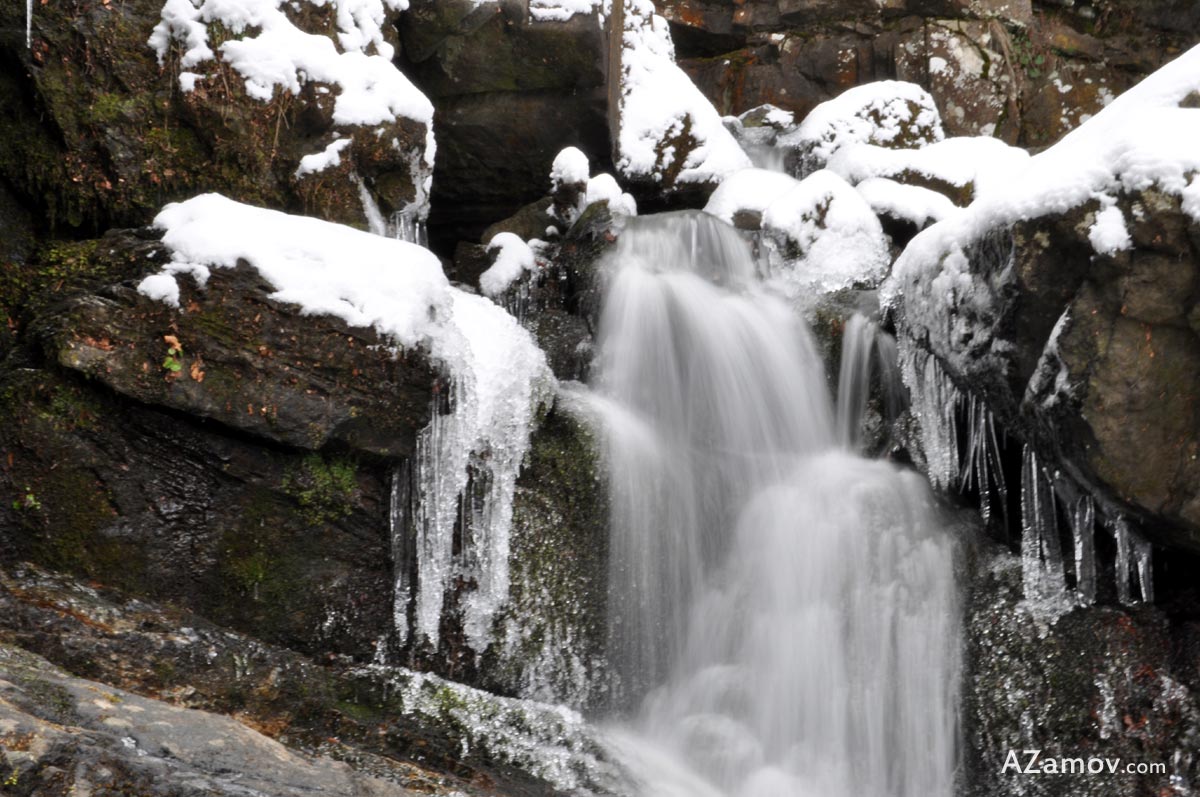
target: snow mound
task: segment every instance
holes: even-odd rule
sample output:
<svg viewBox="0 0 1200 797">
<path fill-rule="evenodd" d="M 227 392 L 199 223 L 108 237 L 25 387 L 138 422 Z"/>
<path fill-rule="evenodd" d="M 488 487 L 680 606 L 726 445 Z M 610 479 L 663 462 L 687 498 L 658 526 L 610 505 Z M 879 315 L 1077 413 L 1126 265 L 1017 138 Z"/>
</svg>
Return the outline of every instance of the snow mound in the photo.
<svg viewBox="0 0 1200 797">
<path fill-rule="evenodd" d="M 496 258 L 492 265 L 479 276 L 479 284 L 484 296 L 495 298 L 505 291 L 527 271 L 533 271 L 536 265 L 535 254 L 529 245 L 513 232 L 501 232 L 492 237 L 486 248 L 489 253 L 497 252 Z"/>
<path fill-rule="evenodd" d="M 854 186 L 878 217 L 884 215 L 912 223 L 919 229 L 948 217 L 960 209 L 950 199 L 941 193 L 921 186 L 909 185 L 884 178 L 869 178 Z"/>
<path fill-rule="evenodd" d="M 445 593 L 456 576 L 478 584 L 466 598 L 465 624 L 469 643 L 480 653 L 487 646 L 493 618 L 507 596 L 509 538 L 515 482 L 538 407 L 552 398 L 555 383 L 542 352 L 514 318 L 489 300 L 451 287 L 436 256 L 422 247 L 324 221 L 243 205 L 215 193 L 166 206 L 153 221 L 172 260 L 160 273 L 146 278 L 138 289 L 154 299 L 178 301 L 177 275 L 190 274 L 202 286 L 212 268 L 232 268 L 245 261 L 273 287 L 272 299 L 299 305 L 305 314 L 335 316 L 354 326 L 373 327 L 396 347 L 422 349 L 451 377 L 449 414 L 435 411 L 431 424 L 419 435 L 415 482 L 420 496 L 414 526 L 418 529 L 416 617 L 419 634 L 436 646 Z M 470 485 L 480 514 L 471 530 L 471 545 L 460 557 L 453 552 L 454 529 Z M 407 634 L 407 604 L 397 606 L 396 621 L 402 636 Z"/>
<path fill-rule="evenodd" d="M 586 183 L 590 173 L 589 157 L 576 147 L 568 147 L 559 152 L 552 164 L 550 175 L 552 191 L 557 190 L 561 185 Z"/>
<path fill-rule="evenodd" d="M 915 84 L 899 81 L 879 81 L 852 88 L 813 109 L 794 132 L 781 138 L 781 143 L 801 151 L 802 174 L 822 168 L 839 149 L 851 144 L 868 144 L 896 148 L 916 148 L 942 140 L 944 136 L 941 120 L 933 99 L 925 90 Z"/>
<path fill-rule="evenodd" d="M 674 61 L 674 49 L 666 20 L 655 13 L 651 0 L 627 0 L 625 8 L 621 61 L 619 125 L 617 169 L 624 177 L 653 180 L 670 189 L 676 183 L 719 182 L 724 176 L 751 165 L 749 159 L 723 124 L 719 114 Z"/>
<path fill-rule="evenodd" d="M 774 202 L 800 185 L 800 181 L 780 172 L 757 168 L 751 168 L 739 171 L 725 179 L 709 198 L 705 211 L 730 224 L 734 224 L 734 216 L 740 212 L 747 212 L 761 215 Z"/>
<path fill-rule="evenodd" d="M 597 11 L 602 19 L 609 14 L 612 0 L 531 0 L 528 4 L 530 16 L 536 22 L 564 22 L 577 15 L 586 15 Z"/>
<path fill-rule="evenodd" d="M 855 189 L 832 171 L 820 170 L 810 175 L 770 203 L 762 213 L 762 230 L 777 242 L 790 266 L 780 275 L 785 290 L 794 296 L 815 291 L 825 292 L 853 286 L 875 286 L 887 276 L 890 260 L 888 244 L 880 223 L 871 207 Z"/>
<path fill-rule="evenodd" d="M 727 223 L 761 230 L 767 246 L 780 256 L 772 267 L 773 279 L 787 294 L 798 298 L 813 291 L 821 293 L 853 286 L 876 286 L 887 274 L 890 263 L 889 244 L 874 209 L 855 189 L 831 170 L 819 170 L 801 181 L 776 171 L 752 168 L 730 175 L 712 194 L 704 210 Z"/>
<path fill-rule="evenodd" d="M 636 201 L 630 194 L 623 192 L 615 178 L 605 172 L 588 179 L 585 197 L 585 207 L 602 201 L 607 203 L 611 212 L 615 214 L 627 216 L 637 216 L 637 210 Z"/>
<path fill-rule="evenodd" d="M 844 145 L 829 160 L 827 167 L 853 184 L 872 178 L 883 177 L 906 183 L 925 181 L 955 189 L 966 189 L 967 194 L 977 197 L 1006 184 L 1013 173 L 1027 166 L 1030 156 L 1026 151 L 1006 144 L 998 139 L 980 136 L 951 138 L 929 144 L 919 149 L 893 149 L 871 144 Z"/>
</svg>

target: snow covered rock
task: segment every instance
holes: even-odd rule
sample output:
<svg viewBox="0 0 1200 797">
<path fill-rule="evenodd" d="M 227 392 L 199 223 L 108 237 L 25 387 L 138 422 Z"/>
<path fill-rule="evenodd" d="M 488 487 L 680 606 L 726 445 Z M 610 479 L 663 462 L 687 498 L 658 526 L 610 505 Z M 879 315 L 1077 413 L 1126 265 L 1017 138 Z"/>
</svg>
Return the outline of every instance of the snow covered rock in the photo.
<svg viewBox="0 0 1200 797">
<path fill-rule="evenodd" d="M 1196 200 L 1200 157 L 1193 143 L 1200 135 L 1200 118 L 1186 101 L 1200 86 L 1200 47 L 1186 53 L 1114 101 L 1097 116 L 987 189 L 969 206 L 917 235 L 899 258 L 886 291 L 896 307 L 903 333 L 935 354 L 958 383 L 971 385 L 1006 426 L 1020 431 L 1115 509 L 1156 518 L 1157 542 L 1200 547 L 1200 461 L 1192 456 L 1200 445 L 1200 419 L 1193 410 L 1200 393 L 1200 344 L 1195 287 L 1200 276 L 1200 202 Z"/>
<path fill-rule="evenodd" d="M 689 186 L 697 188 L 715 184 L 732 172 L 750 166 L 750 162 L 709 102 L 674 61 L 674 48 L 666 20 L 656 14 L 650 0 L 630 0 L 624 4 L 622 45 L 620 49 L 617 124 L 614 159 L 621 177 L 667 192 Z"/>
<path fill-rule="evenodd" d="M 827 167 L 854 185 L 873 178 L 886 178 L 905 185 L 927 188 L 942 194 L 958 206 L 964 206 L 991 188 L 1006 185 L 1012 174 L 1026 166 L 1030 156 L 1025 150 L 1009 146 L 998 139 L 987 137 L 952 137 L 915 149 L 896 149 L 870 144 L 852 144 L 842 147 L 829 159 Z"/>
<path fill-rule="evenodd" d="M 887 275 L 891 259 L 887 241 L 875 212 L 856 190 L 830 170 L 815 171 L 803 180 L 797 180 L 781 173 L 757 169 L 747 169 L 730 176 L 713 194 L 705 210 L 742 229 L 760 230 L 782 258 L 777 277 L 792 296 L 810 298 L 849 287 L 865 288 L 876 287 Z"/>
<path fill-rule="evenodd" d="M 381 208 L 383 214 L 404 213 L 423 220 L 427 215 L 435 149 L 432 104 L 394 65 L 394 23 L 407 0 L 335 0 L 331 2 L 256 0 L 234 6 L 213 0 L 167 0 L 149 41 L 159 61 L 178 77 L 180 92 L 202 114 L 209 99 L 228 94 L 242 103 L 260 102 L 273 115 L 291 114 L 304 139 L 283 156 L 306 206 L 317 208 L 330 201 L 326 194 L 335 174 L 344 191 L 362 189 L 361 204 L 364 215 Z"/>
<path fill-rule="evenodd" d="M 796 174 L 803 176 L 824 167 L 839 149 L 854 144 L 868 144 L 897 149 L 915 149 L 941 140 L 944 136 L 940 117 L 933 99 L 925 90 L 914 84 L 897 81 L 880 81 L 852 88 L 813 109 L 794 132 L 780 138 L 780 144 L 796 149 Z"/>
<path fill-rule="evenodd" d="M 552 165 L 550 176 L 553 205 L 553 215 L 568 227 L 578 216 L 587 203 L 586 196 L 590 170 L 590 166 L 587 156 L 576 147 L 568 147 L 557 155 Z"/>
</svg>

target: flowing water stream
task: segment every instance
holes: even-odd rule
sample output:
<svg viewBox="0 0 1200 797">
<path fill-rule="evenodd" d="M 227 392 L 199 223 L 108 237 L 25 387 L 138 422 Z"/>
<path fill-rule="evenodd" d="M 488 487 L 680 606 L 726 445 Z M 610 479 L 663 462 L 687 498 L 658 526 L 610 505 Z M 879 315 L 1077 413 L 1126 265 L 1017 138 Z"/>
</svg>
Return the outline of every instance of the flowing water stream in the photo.
<svg viewBox="0 0 1200 797">
<path fill-rule="evenodd" d="M 951 536 L 942 528 L 927 486 L 917 474 L 855 455 L 867 379 L 863 374 L 873 332 L 857 321 L 849 337 L 838 418 L 818 353 L 800 316 L 763 286 L 749 246 L 738 232 L 706 214 L 686 212 L 631 219 L 614 253 L 601 328 L 599 386 L 615 409 L 608 414 L 612 501 L 609 648 L 615 671 L 614 707 L 626 716 L 625 747 L 650 796 L 758 797 L 949 797 L 954 787 L 959 666 L 959 615 Z"/>
</svg>

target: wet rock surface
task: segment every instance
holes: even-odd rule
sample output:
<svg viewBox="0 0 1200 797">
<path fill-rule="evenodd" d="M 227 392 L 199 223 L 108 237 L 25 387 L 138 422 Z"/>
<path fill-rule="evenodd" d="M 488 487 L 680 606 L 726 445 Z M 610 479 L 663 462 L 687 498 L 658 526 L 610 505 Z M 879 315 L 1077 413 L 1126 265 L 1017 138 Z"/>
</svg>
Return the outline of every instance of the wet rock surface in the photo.
<svg viewBox="0 0 1200 797">
<path fill-rule="evenodd" d="M 967 632 L 967 669 L 964 680 L 965 794 L 981 797 L 988 795 L 1129 795 L 1135 797 L 1190 793 L 1200 777 L 1195 751 L 1200 735 L 1200 705 L 1194 647 L 1184 641 L 1194 634 L 1194 623 L 1152 607 L 1122 608 L 1097 606 L 1076 609 L 1049 624 L 1024 602 L 1020 560 L 994 543 L 983 543 L 973 552 L 965 621 Z M 1083 759 L 1071 773 L 1049 772 L 1048 759 Z M 1037 768 L 1049 774 L 1025 774 L 1032 751 L 1041 751 Z M 1088 761 L 1114 760 L 1115 773 L 1097 762 L 1087 771 Z M 1022 771 L 1009 766 L 1011 752 L 1015 752 Z M 1160 771 L 1138 770 L 1137 765 L 1155 765 Z"/>
<path fill-rule="evenodd" d="M 291 761 L 317 755 L 349 764 L 325 766 L 324 777 L 386 781 L 380 794 L 401 793 L 400 786 L 419 793 L 530 797 L 563 793 L 531 771 L 606 793 L 619 782 L 619 772 L 604 762 L 603 745 L 560 709 L 498 698 L 456 684 L 394 668 L 361 667 L 336 658 L 320 665 L 298 654 L 220 628 L 197 616 L 97 589 L 22 564 L 0 571 L 0 642 L 19 662 L 34 653 L 86 679 L 169 704 L 153 710 L 180 714 L 186 709 L 227 714 L 265 736 L 239 731 Z M 54 702 L 36 693 L 27 710 L 41 716 L 54 708 Z M 202 734 L 206 723 L 232 723 L 205 714 L 180 732 Z M 51 717 L 56 724 L 71 724 L 63 717 Z"/>
<path fill-rule="evenodd" d="M 175 706 L 106 685 L 69 676 L 43 659 L 10 646 L 0 645 L 0 764 L 6 773 L 6 793 L 14 795 L 65 795 L 92 791 L 157 795 L 239 795 L 253 793 L 286 797 L 324 792 L 399 797 L 413 793 L 397 784 L 354 773 L 344 762 L 310 757 L 289 749 L 229 717 Z"/>
</svg>

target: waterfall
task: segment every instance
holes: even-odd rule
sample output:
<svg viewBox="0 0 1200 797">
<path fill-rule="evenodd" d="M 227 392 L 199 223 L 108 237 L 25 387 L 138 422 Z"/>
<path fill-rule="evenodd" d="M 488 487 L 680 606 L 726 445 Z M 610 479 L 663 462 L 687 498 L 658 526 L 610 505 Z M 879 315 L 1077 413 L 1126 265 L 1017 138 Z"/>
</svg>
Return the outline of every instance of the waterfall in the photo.
<svg viewBox="0 0 1200 797">
<path fill-rule="evenodd" d="M 609 653 L 619 685 L 613 701 L 628 716 L 630 765 L 644 776 L 646 796 L 719 794 L 723 797 L 948 797 L 953 793 L 957 723 L 959 617 L 950 538 L 938 522 L 927 487 L 916 474 L 853 455 L 848 409 L 838 425 L 819 360 L 802 320 L 760 283 L 749 247 L 737 231 L 708 215 L 685 212 L 630 219 L 608 264 L 609 284 L 600 326 L 599 388 L 617 408 L 608 417 L 612 504 Z M 855 391 L 847 387 L 847 408 L 866 402 L 861 360 L 869 360 L 874 332 L 863 329 L 853 364 Z"/>
<path fill-rule="evenodd" d="M 876 324 L 861 314 L 855 312 L 846 323 L 842 338 L 842 352 L 837 389 L 837 429 L 839 443 L 852 450 L 860 450 L 862 441 L 862 427 L 868 404 L 871 374 L 872 354 L 876 336 Z"/>
</svg>

